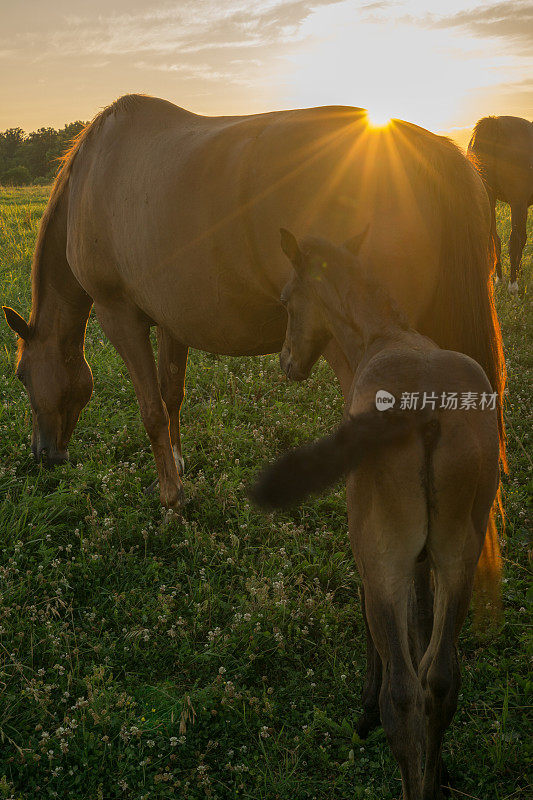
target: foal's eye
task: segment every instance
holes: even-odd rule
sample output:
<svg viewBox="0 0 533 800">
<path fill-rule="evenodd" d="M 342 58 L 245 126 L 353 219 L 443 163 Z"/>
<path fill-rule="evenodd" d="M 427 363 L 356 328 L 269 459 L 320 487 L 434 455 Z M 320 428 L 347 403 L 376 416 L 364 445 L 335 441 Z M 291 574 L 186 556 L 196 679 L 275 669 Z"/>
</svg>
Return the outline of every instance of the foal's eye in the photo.
<svg viewBox="0 0 533 800">
<path fill-rule="evenodd" d="M 286 309 L 288 305 L 288 300 L 286 297 L 282 296 L 280 298 L 280 302 Z"/>
</svg>

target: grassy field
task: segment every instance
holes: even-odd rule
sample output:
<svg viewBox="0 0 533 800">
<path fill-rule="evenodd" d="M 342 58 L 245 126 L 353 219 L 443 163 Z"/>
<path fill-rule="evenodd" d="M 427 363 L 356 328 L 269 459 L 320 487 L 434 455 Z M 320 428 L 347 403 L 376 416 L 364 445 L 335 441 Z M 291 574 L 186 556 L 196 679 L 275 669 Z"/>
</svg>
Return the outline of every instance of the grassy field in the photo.
<svg viewBox="0 0 533 800">
<path fill-rule="evenodd" d="M 341 415 L 341 399 L 324 362 L 303 385 L 289 384 L 281 375 L 277 357 L 226 359 L 192 351 L 182 418 L 187 500 L 183 520 L 161 510 L 156 495 L 143 494 L 156 472 L 126 369 L 94 320 L 89 321 L 86 352 L 96 380 L 93 398 L 81 418 L 70 447 L 72 464 L 50 472 L 35 466 L 30 457 L 30 410 L 24 391 L 12 374 L 15 340 L 5 324 L 0 322 L 0 528 L 3 546 L 0 567 L 0 798 L 90 800 L 178 798 L 252 798 L 256 800 L 386 800 L 400 796 L 399 774 L 381 730 L 362 743 L 354 733 L 364 668 L 364 631 L 358 596 L 358 580 L 347 540 L 344 488 L 284 515 L 264 517 L 248 504 L 244 488 L 264 461 L 287 447 L 331 429 Z M 531 762 L 531 681 L 527 607 L 528 561 L 527 501 L 531 480 L 530 424 L 531 418 L 531 332 L 526 325 L 527 293 L 516 301 L 499 287 L 498 300 L 509 368 L 508 426 L 511 473 L 504 481 L 507 516 L 504 595 L 506 617 L 499 631 L 479 640 L 467 622 L 460 642 L 463 683 L 458 712 L 446 739 L 445 752 L 458 799 L 515 800 L 528 796 L 528 766 Z M 0 190 L 0 299 L 27 315 L 30 307 L 30 260 L 47 188 Z M 533 219 L 530 215 L 530 240 L 524 253 L 522 288 L 532 273 Z M 499 225 L 505 239 L 509 232 L 508 208 L 499 209 Z"/>
</svg>

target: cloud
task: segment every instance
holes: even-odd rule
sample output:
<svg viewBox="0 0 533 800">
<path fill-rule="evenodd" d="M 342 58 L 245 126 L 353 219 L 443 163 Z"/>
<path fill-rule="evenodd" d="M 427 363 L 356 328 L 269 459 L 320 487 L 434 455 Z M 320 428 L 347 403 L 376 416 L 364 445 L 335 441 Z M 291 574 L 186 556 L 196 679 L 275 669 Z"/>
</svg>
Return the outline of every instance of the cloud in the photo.
<svg viewBox="0 0 533 800">
<path fill-rule="evenodd" d="M 223 81 L 231 84 L 251 87 L 257 85 L 257 80 L 250 77 L 242 77 L 242 60 L 231 61 L 228 69 L 215 69 L 211 64 L 203 63 L 191 64 L 162 62 L 156 63 L 145 61 L 138 61 L 134 63 L 134 67 L 141 70 L 155 70 L 160 72 L 177 73 L 182 80 Z M 258 59 L 244 62 L 248 68 L 252 65 L 262 67 L 262 62 Z"/>
<path fill-rule="evenodd" d="M 294 42 L 298 35 L 298 29 L 311 13 L 320 7 L 338 4 L 343 0 L 250 0 L 231 0 L 222 4 L 211 0 L 183 0 L 179 3 L 149 11 L 87 18 L 73 15 L 67 16 L 62 27 L 56 31 L 21 34 L 18 38 L 19 48 L 37 50 L 40 57 L 91 54 L 120 56 L 133 53 L 178 54 L 198 53 L 206 50 L 252 48 L 274 43 Z"/>
<path fill-rule="evenodd" d="M 344 0 L 227 0 L 223 3 L 213 0 L 182 0 L 150 9 L 133 9 L 126 12 L 84 16 L 68 13 L 46 30 L 20 32 L 18 36 L 10 37 L 11 58 L 26 63 L 61 63 L 65 58 L 96 69 L 104 65 L 127 65 L 145 73 L 174 74 L 183 81 L 202 83 L 223 82 L 227 85 L 250 87 L 268 84 L 281 67 L 281 58 L 296 48 L 305 40 L 302 25 L 317 9 L 340 4 Z"/>
<path fill-rule="evenodd" d="M 432 15 L 425 18 L 425 23 L 434 28 L 448 29 L 453 28 L 460 29 L 476 37 L 505 39 L 512 46 L 516 46 L 522 54 L 530 56 L 533 52 L 533 4 L 528 0 L 508 0 L 490 5 L 484 4 L 475 8 L 458 12 L 452 15 L 436 17 Z"/>
</svg>

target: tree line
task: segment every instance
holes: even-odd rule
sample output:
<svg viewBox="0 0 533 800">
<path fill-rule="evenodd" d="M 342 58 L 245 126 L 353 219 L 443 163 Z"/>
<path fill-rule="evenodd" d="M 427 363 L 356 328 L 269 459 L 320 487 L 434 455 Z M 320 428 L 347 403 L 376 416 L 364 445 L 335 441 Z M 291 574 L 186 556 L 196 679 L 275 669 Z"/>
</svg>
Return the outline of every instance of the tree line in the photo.
<svg viewBox="0 0 533 800">
<path fill-rule="evenodd" d="M 59 159 L 69 147 L 73 138 L 82 130 L 86 123 L 79 121 L 75 121 L 58 130 L 44 127 L 27 134 L 20 128 L 10 128 L 0 134 L 0 185 L 11 185 L 48 184 L 54 179 L 59 167 Z"/>
</svg>

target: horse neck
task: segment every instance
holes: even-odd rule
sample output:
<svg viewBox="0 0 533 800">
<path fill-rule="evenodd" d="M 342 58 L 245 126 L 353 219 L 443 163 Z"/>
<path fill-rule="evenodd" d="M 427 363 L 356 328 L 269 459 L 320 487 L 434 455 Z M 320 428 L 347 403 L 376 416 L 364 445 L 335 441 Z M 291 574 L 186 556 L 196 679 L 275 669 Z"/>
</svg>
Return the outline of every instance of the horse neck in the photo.
<svg viewBox="0 0 533 800">
<path fill-rule="evenodd" d="M 34 299 L 30 321 L 35 336 L 41 340 L 48 340 L 57 344 L 64 353 L 72 355 L 76 353 L 83 354 L 86 326 L 91 306 L 90 298 L 77 285 L 77 292 L 69 291 L 70 287 L 68 283 L 59 288 L 56 282 L 43 282 L 40 286 L 37 295 Z"/>
<path fill-rule="evenodd" d="M 343 304 L 342 315 L 337 312 L 330 315 L 330 324 L 331 332 L 341 348 L 352 369 L 355 370 L 369 348 L 375 349 L 374 345 L 378 343 L 383 346 L 401 336 L 402 329 L 398 322 L 394 319 L 383 301 L 376 302 L 374 297 L 367 296 L 367 292 L 353 293 L 347 295 Z"/>
</svg>

